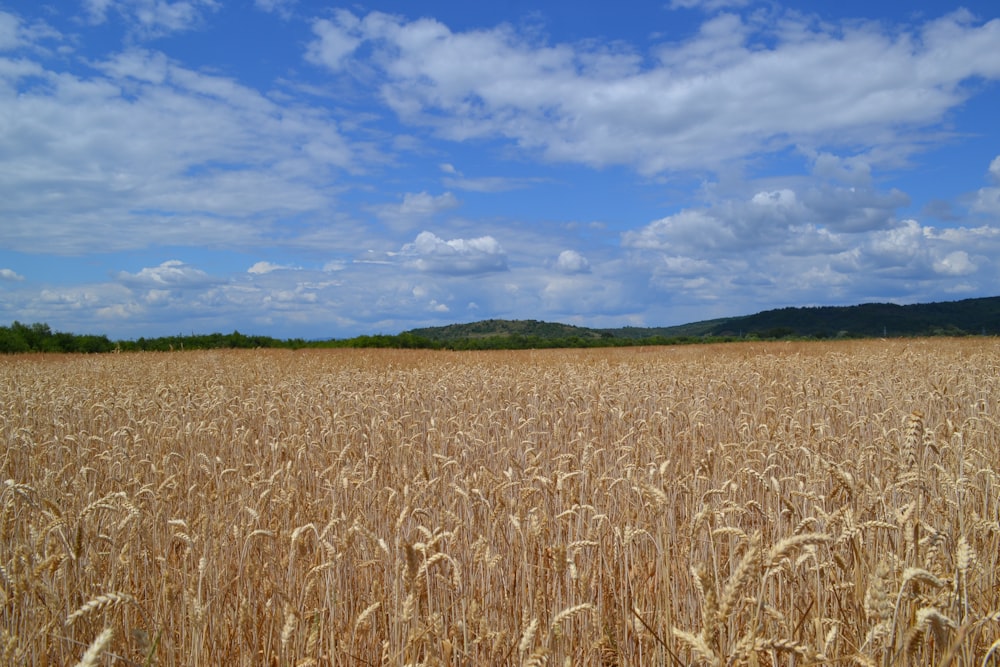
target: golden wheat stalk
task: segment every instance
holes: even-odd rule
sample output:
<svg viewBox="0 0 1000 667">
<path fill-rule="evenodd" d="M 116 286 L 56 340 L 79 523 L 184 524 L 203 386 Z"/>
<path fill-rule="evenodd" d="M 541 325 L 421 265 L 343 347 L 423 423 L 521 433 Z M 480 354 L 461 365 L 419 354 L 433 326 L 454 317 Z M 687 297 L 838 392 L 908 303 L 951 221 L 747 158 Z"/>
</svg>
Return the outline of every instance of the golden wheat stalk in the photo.
<svg viewBox="0 0 1000 667">
<path fill-rule="evenodd" d="M 539 624 L 539 620 L 536 616 L 525 629 L 518 644 L 518 649 L 521 654 L 527 653 L 531 649 Z"/>
<path fill-rule="evenodd" d="M 723 589 L 717 613 L 717 622 L 721 624 L 726 622 L 739 597 L 754 573 L 755 568 L 759 567 L 761 534 L 759 531 L 754 534 L 746 551 Z"/>
<path fill-rule="evenodd" d="M 101 610 L 106 607 L 134 601 L 133 597 L 127 593 L 115 592 L 100 595 L 88 601 L 68 616 L 65 621 L 65 625 L 69 626 L 77 619 L 87 614 Z"/>
<path fill-rule="evenodd" d="M 770 549 L 765 560 L 765 568 L 770 568 L 787 556 L 793 551 L 804 546 L 829 543 L 832 539 L 829 535 L 822 533 L 803 533 L 805 534 L 794 535 L 784 539 Z"/>
<path fill-rule="evenodd" d="M 368 619 L 372 615 L 381 607 L 381 601 L 376 601 L 364 609 L 357 617 L 354 624 L 354 631 L 356 632 Z"/>
<path fill-rule="evenodd" d="M 595 605 L 591 603 L 583 603 L 565 609 L 559 612 L 553 619 L 550 625 L 550 632 L 557 633 L 561 631 L 561 627 L 564 622 L 573 618 L 585 612 L 590 612 L 595 609 Z"/>
<path fill-rule="evenodd" d="M 711 667 L 719 667 L 721 660 L 708 645 L 700 635 L 696 635 L 676 628 L 672 628 L 672 632 L 673 636 L 687 645 L 699 659 L 705 662 Z"/>
<path fill-rule="evenodd" d="M 76 663 L 75 667 L 96 667 L 100 664 L 102 654 L 107 648 L 111 641 L 113 634 L 112 628 L 108 627 L 103 630 L 92 642 L 82 657 L 80 661 Z"/>
<path fill-rule="evenodd" d="M 923 414 L 919 411 L 913 411 L 908 418 L 908 423 L 900 453 L 900 457 L 902 468 L 907 471 L 911 470 L 915 467 L 917 460 L 917 448 L 923 444 L 924 428 Z"/>
</svg>

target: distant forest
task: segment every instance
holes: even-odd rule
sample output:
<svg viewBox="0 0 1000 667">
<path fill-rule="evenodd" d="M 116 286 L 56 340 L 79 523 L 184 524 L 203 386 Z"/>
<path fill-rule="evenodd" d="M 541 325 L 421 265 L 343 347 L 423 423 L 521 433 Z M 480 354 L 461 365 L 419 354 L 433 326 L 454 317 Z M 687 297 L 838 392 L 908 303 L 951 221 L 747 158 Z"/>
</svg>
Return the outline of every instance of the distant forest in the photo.
<svg viewBox="0 0 1000 667">
<path fill-rule="evenodd" d="M 1000 296 L 949 302 L 908 305 L 870 304 L 841 307 L 781 308 L 746 316 L 716 319 L 672 327 L 597 329 L 531 320 L 492 320 L 417 329 L 394 335 L 364 335 L 351 338 L 314 341 L 246 335 L 237 331 L 227 334 L 183 335 L 113 341 L 104 335 L 83 335 L 54 331 L 45 323 L 0 325 L 0 353 L 56 352 L 85 353 L 140 351 L 175 351 L 200 349 L 305 348 L 409 348 L 461 350 L 520 349 L 665 345 L 752 340 L 814 340 L 835 338 L 1000 335 Z"/>
</svg>

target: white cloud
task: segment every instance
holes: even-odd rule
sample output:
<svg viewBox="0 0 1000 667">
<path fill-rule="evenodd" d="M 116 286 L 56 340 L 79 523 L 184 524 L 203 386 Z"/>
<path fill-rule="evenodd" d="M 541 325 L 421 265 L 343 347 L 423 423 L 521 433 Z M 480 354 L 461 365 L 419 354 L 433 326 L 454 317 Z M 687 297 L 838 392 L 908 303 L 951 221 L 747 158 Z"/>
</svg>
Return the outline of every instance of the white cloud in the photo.
<svg viewBox="0 0 1000 667">
<path fill-rule="evenodd" d="M 910 199 L 906 194 L 894 189 L 887 192 L 881 192 L 868 188 L 818 186 L 811 188 L 804 193 L 803 204 L 811 216 L 806 221 L 822 225 L 834 231 L 849 232 L 861 232 L 884 228 L 894 220 L 896 209 L 909 205 Z"/>
<path fill-rule="evenodd" d="M 1000 217 L 1000 155 L 991 162 L 989 167 L 988 178 L 998 185 L 981 188 L 974 194 L 970 208 L 974 212 L 993 216 Z"/>
<path fill-rule="evenodd" d="M 17 15 L 0 10 L 0 52 L 11 51 L 24 47 L 44 52 L 43 42 L 47 40 L 62 41 L 62 35 L 56 30 L 42 20 L 34 20 L 29 23 Z M 13 63 L 5 61 L 6 66 L 10 67 Z"/>
<path fill-rule="evenodd" d="M 555 276 L 547 279 L 539 294 L 539 306 L 546 311 L 556 313 L 562 316 L 575 316 L 598 312 L 606 314 L 626 313 L 636 307 L 635 294 L 627 291 L 622 281 L 589 274 L 577 274 L 570 276 Z"/>
<path fill-rule="evenodd" d="M 458 275 L 475 274 L 507 270 L 507 255 L 499 243 L 493 236 L 484 236 L 476 238 L 443 240 L 431 232 L 423 231 L 416 238 L 414 242 L 403 247 L 400 254 L 408 260 L 408 264 L 421 271 L 435 273 Z"/>
<path fill-rule="evenodd" d="M 99 24 L 107 20 L 107 14 L 109 9 L 116 5 L 116 0 L 82 0 L 82 4 L 92 23 Z"/>
<path fill-rule="evenodd" d="M 575 250 L 563 250 L 559 255 L 555 263 L 555 268 L 558 272 L 566 274 L 586 273 L 590 271 L 590 263 L 585 257 Z"/>
<path fill-rule="evenodd" d="M 436 196 L 423 191 L 418 193 L 405 193 L 402 202 L 398 204 L 385 204 L 374 207 L 376 214 L 387 224 L 396 229 L 407 229 L 442 212 L 456 208 L 460 205 L 459 201 L 450 191 Z"/>
<path fill-rule="evenodd" d="M 19 35 L 20 21 L 17 17 L 12 14 L 6 12 L 0 11 L 0 51 L 14 49 L 21 43 L 21 39 Z"/>
<path fill-rule="evenodd" d="M 958 276 L 967 275 L 975 272 L 978 267 L 971 261 L 967 252 L 963 251 L 956 251 L 948 254 L 938 261 L 934 263 L 934 269 L 937 273 L 950 276 Z"/>
<path fill-rule="evenodd" d="M 45 321 L 57 330 L 100 333 L 100 329 L 95 329 L 94 315 L 100 316 L 104 309 L 117 307 L 122 312 L 135 312 L 136 306 L 129 290 L 123 286 L 110 284 L 97 284 L 59 287 L 55 288 L 44 288 L 33 294 L 23 308 L 24 319 L 34 321 Z"/>
<path fill-rule="evenodd" d="M 440 136 L 454 140 L 499 137 L 554 160 L 596 165 L 626 164 L 648 174 L 677 169 L 710 168 L 758 151 L 776 151 L 792 146 L 851 146 L 875 143 L 904 152 L 910 150 L 921 130 L 930 129 L 971 94 L 962 86 L 969 78 L 999 79 L 1000 19 L 980 25 L 962 11 L 928 23 L 913 32 L 888 32 L 876 24 L 812 24 L 789 12 L 778 21 L 748 23 L 729 13 L 708 20 L 692 40 L 662 46 L 654 64 L 645 66 L 635 53 L 595 48 L 591 43 L 550 45 L 538 42 L 508 26 L 456 33 L 434 19 L 407 20 L 375 11 L 361 18 L 342 11 L 334 22 L 317 23 L 318 40 L 309 47 L 310 59 L 340 72 L 349 62 L 367 77 L 377 76 L 382 97 L 405 121 L 431 126 Z"/>
<path fill-rule="evenodd" d="M 0 124 L 8 129 L 0 135 L 0 212 L 6 223 L 0 227 L 0 245 L 15 251 L 73 254 L 141 248 L 156 244 L 249 247 L 274 244 L 267 236 L 270 226 L 285 217 L 328 218 L 337 175 L 363 165 L 375 156 L 353 149 L 325 112 L 300 105 L 284 108 L 254 90 L 225 77 L 204 74 L 183 68 L 156 51 L 130 50 L 94 64 L 98 74 L 87 77 L 49 70 L 23 59 L 17 67 L 0 66 Z"/>
<path fill-rule="evenodd" d="M 206 13 L 217 11 L 221 8 L 221 3 L 215 0 L 84 0 L 83 4 L 90 21 L 95 24 L 104 23 L 108 18 L 109 12 L 115 12 L 127 23 L 134 34 L 146 38 L 153 38 L 198 27 L 204 22 Z"/>
<path fill-rule="evenodd" d="M 117 54 L 106 61 L 94 63 L 95 68 L 107 75 L 112 81 L 127 87 L 131 86 L 129 79 L 140 82 L 159 85 L 165 83 L 173 66 L 164 53 L 139 49 L 133 49 Z"/>
<path fill-rule="evenodd" d="M 623 246 L 628 247 L 663 250 L 674 253 L 697 254 L 704 252 L 730 252 L 745 249 L 752 239 L 743 234 L 743 230 L 709 211 L 687 209 L 678 213 L 655 221 L 637 232 L 626 232 L 623 236 Z"/>
<path fill-rule="evenodd" d="M 994 182 L 1000 183 L 1000 156 L 996 156 L 990 164 L 988 172 Z"/>
<path fill-rule="evenodd" d="M 897 227 L 872 234 L 860 249 L 861 253 L 866 260 L 867 268 L 883 269 L 887 268 L 909 270 L 915 262 L 926 261 L 924 230 L 916 220 L 905 220 Z"/>
<path fill-rule="evenodd" d="M 143 298 L 146 304 L 153 306 L 158 306 L 168 304 L 173 300 L 173 293 L 171 290 L 161 289 L 148 289 Z"/>
<path fill-rule="evenodd" d="M 339 70 L 345 58 L 351 54 L 362 42 L 362 37 L 356 36 L 361 22 L 352 14 L 345 10 L 340 9 L 335 11 L 333 20 L 321 19 L 314 21 L 312 29 L 319 39 L 310 43 L 306 55 L 307 60 L 316 64 L 320 64 L 335 70 Z"/>
<path fill-rule="evenodd" d="M 713 266 L 712 262 L 702 259 L 682 256 L 663 256 L 662 263 L 655 271 L 659 274 L 687 278 L 707 275 L 713 271 Z"/>
<path fill-rule="evenodd" d="M 25 278 L 23 276 L 8 268 L 0 269 L 0 280 L 9 281 L 24 281 Z"/>
<path fill-rule="evenodd" d="M 657 220 L 638 230 L 628 231 L 622 235 L 622 244 L 626 247 L 664 250 L 672 254 L 697 255 L 704 252 L 723 253 L 742 253 L 757 247 L 774 243 L 786 237 L 787 231 L 807 217 L 807 211 L 791 189 L 755 193 L 747 202 L 725 201 L 708 209 L 685 209 L 673 215 Z"/>
<path fill-rule="evenodd" d="M 843 157 L 826 152 L 820 152 L 813 157 L 813 174 L 825 179 L 846 184 L 850 186 L 865 188 L 871 185 L 871 164 L 864 156 Z"/>
<path fill-rule="evenodd" d="M 983 230 L 947 230 L 943 233 L 928 226 L 923 226 L 914 220 L 904 220 L 892 228 L 871 233 L 859 244 L 832 258 L 831 265 L 834 270 L 849 276 L 855 287 L 862 287 L 866 281 L 875 284 L 881 281 L 933 281 L 953 277 L 968 276 L 979 273 L 979 262 L 971 253 L 990 255 L 1000 249 L 995 234 L 982 236 Z M 970 241 L 978 235 L 982 239 L 977 247 Z M 964 245 L 968 250 L 954 249 Z"/>
<path fill-rule="evenodd" d="M 868 188 L 848 188 L 821 185 L 808 187 L 801 197 L 791 188 L 758 191 L 745 201 L 727 199 L 703 208 L 689 208 L 655 221 L 639 229 L 625 232 L 622 236 L 622 245 L 632 248 L 664 250 L 673 255 L 694 256 L 705 253 L 740 253 L 757 248 L 783 246 L 786 251 L 798 254 L 826 251 L 838 251 L 845 242 L 840 235 L 890 229 L 895 223 L 895 210 L 909 203 L 909 197 L 897 190 L 881 192 Z"/>
<path fill-rule="evenodd" d="M 975 195 L 970 207 L 973 212 L 985 214 L 993 216 L 1000 216 L 1000 187 L 986 187 L 978 190 Z"/>
<path fill-rule="evenodd" d="M 118 280 L 127 286 L 154 289 L 172 289 L 199 288 L 218 283 L 219 279 L 213 277 L 201 270 L 186 264 L 179 260 L 168 260 L 155 267 L 147 267 L 134 274 L 123 272 L 118 273 Z"/>
<path fill-rule="evenodd" d="M 746 313 L 783 304 L 855 303 L 904 295 L 911 301 L 938 300 L 949 294 L 989 293 L 1000 276 L 990 258 L 1000 255 L 1000 229 L 990 225 L 968 228 L 937 228 L 895 218 L 894 210 L 908 199 L 897 191 L 877 191 L 869 187 L 843 188 L 794 179 L 806 192 L 801 196 L 791 186 L 762 189 L 744 199 L 720 199 L 707 206 L 684 209 L 621 235 L 634 275 L 648 277 L 649 299 L 665 309 L 675 299 L 699 304 L 698 318 L 711 317 L 707 303 L 718 302 L 722 307 L 719 316 Z M 686 306 L 677 303 L 669 312 L 674 314 Z"/>
<path fill-rule="evenodd" d="M 257 9 L 269 13 L 275 13 L 284 18 L 289 18 L 292 14 L 293 7 L 298 4 L 298 0 L 254 0 L 254 4 Z"/>
<path fill-rule="evenodd" d="M 281 270 L 293 269 L 294 267 L 272 263 L 267 261 L 259 261 L 246 270 L 251 274 L 266 274 Z"/>
</svg>

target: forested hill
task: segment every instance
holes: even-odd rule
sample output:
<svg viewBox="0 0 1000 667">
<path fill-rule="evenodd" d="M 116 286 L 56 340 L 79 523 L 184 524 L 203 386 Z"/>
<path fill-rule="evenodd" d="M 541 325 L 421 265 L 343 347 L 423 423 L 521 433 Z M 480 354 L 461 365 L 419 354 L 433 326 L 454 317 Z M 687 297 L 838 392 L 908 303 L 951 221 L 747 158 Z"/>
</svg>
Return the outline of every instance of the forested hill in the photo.
<svg viewBox="0 0 1000 667">
<path fill-rule="evenodd" d="M 575 341 L 585 344 L 613 343 L 621 340 L 670 339 L 693 337 L 745 338 L 749 337 L 768 338 L 809 337 L 813 338 L 950 335 L 1000 335 L 1000 296 L 957 301 L 908 305 L 877 303 L 840 307 L 792 307 L 765 311 L 751 315 L 716 319 L 669 327 L 633 327 L 596 329 L 530 320 L 511 320 L 493 319 L 476 322 L 410 330 L 405 334 L 442 343 L 506 337 L 548 340 L 559 339 Z"/>
<path fill-rule="evenodd" d="M 501 337 L 516 337 L 535 338 L 547 340 L 562 339 L 600 340 L 615 338 L 614 330 L 601 330 L 564 324 L 532 320 L 516 320 L 491 319 L 465 324 L 453 324 L 437 327 L 412 329 L 405 334 L 434 341 L 443 342 Z"/>
<path fill-rule="evenodd" d="M 752 333 L 767 337 L 796 336 L 821 337 L 850 336 L 865 337 L 943 335 L 1000 335 L 1000 296 L 957 301 L 906 305 L 878 303 L 841 307 L 788 308 L 765 311 L 753 315 L 723 319 L 709 323 L 703 335 L 744 335 Z"/>
</svg>

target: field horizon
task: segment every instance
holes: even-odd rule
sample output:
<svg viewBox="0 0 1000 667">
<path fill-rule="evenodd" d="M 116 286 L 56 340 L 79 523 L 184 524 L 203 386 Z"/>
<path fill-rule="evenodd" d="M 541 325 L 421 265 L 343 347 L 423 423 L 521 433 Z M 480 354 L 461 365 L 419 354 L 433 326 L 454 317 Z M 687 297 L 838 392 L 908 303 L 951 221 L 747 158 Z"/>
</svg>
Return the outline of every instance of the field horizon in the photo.
<svg viewBox="0 0 1000 667">
<path fill-rule="evenodd" d="M 997 665 L 1000 659 L 1000 348 L 989 338 L 935 338 L 475 352 L 385 349 L 221 350 L 157 353 L 19 355 L 0 359 L 0 481 L 0 663 L 36 665 L 675 665 Z"/>
</svg>

